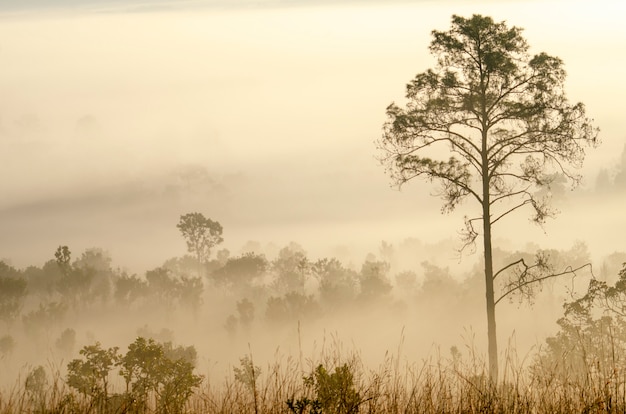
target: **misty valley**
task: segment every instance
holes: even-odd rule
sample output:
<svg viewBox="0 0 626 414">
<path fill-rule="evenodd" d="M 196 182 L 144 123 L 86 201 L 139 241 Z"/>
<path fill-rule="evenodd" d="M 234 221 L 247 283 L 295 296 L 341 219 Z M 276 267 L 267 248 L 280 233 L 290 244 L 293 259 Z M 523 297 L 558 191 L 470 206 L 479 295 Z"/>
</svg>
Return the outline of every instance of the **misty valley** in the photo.
<svg viewBox="0 0 626 414">
<path fill-rule="evenodd" d="M 395 246 L 385 242 L 361 262 L 343 262 L 336 258 L 310 258 L 304 248 L 295 242 L 266 254 L 260 243 L 248 243 L 238 256 L 219 246 L 228 229 L 196 212 L 182 215 L 178 227 L 191 254 L 164 260 L 163 265 L 139 275 L 129 274 L 117 266 L 105 250 L 94 247 L 75 255 L 68 246 L 59 246 L 46 263 L 18 269 L 0 261 L 0 315 L 4 332 L 0 338 L 0 364 L 2 368 L 1 412 L 336 412 L 446 412 L 460 409 L 494 412 L 518 412 L 520 405 L 544 412 L 577 412 L 592 404 L 607 404 L 621 388 L 626 340 L 623 304 L 626 299 L 626 252 L 610 254 L 597 265 L 595 279 L 583 272 L 575 279 L 545 281 L 532 295 L 532 307 L 519 294 L 501 305 L 500 320 L 522 331 L 531 318 L 540 319 L 527 332 L 537 332 L 537 324 L 552 334 L 547 339 L 511 337 L 504 354 L 503 384 L 492 385 L 484 374 L 483 340 L 474 337 L 469 326 L 482 324 L 483 294 L 481 261 L 466 257 L 460 276 L 432 262 L 444 250 L 452 250 L 454 243 L 427 244 L 411 238 Z M 579 242 L 569 249 L 541 251 L 555 269 L 576 266 L 592 261 L 585 245 Z M 529 252 L 496 250 L 496 263 L 507 263 L 514 257 L 532 258 L 535 246 L 529 245 Z"/>
<path fill-rule="evenodd" d="M 565 11 L 562 2 L 356 1 L 320 2 L 313 0 L 82 1 L 52 0 L 0 5 L 0 164 L 4 170 L 0 208 L 0 413 L 75 414 L 219 414 L 626 413 L 626 252 L 623 210 L 626 200 L 626 152 L 621 106 L 624 38 L 622 8 L 572 0 Z"/>
</svg>

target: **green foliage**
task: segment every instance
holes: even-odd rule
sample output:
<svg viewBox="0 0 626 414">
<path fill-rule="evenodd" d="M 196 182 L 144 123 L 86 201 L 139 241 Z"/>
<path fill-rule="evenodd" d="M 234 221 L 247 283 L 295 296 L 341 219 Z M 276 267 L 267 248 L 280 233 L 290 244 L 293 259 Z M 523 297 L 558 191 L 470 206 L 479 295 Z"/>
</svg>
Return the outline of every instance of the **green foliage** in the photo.
<svg viewBox="0 0 626 414">
<path fill-rule="evenodd" d="M 329 373 L 321 363 L 315 371 L 313 375 L 304 380 L 313 385 L 318 399 L 324 411 L 340 414 L 356 413 L 361 402 L 360 394 L 356 391 L 352 372 L 347 364 L 335 368 L 334 373 Z"/>
<path fill-rule="evenodd" d="M 292 398 L 287 399 L 286 403 L 290 411 L 295 414 L 322 414 L 322 405 L 320 401 L 316 399 L 310 399 L 306 397 L 302 397 L 296 400 Z"/>
<path fill-rule="evenodd" d="M 174 360 L 167 358 L 163 362 L 161 370 L 160 388 L 158 392 L 158 404 L 162 411 L 166 413 L 179 413 L 183 412 L 185 403 L 193 394 L 193 389 L 199 386 L 203 377 L 193 374 L 193 365 L 181 358 Z"/>
<path fill-rule="evenodd" d="M 158 388 L 158 380 L 161 361 L 163 360 L 163 347 L 152 339 L 146 339 L 142 337 L 138 337 L 133 343 L 129 345 L 127 353 L 121 358 L 120 363 L 121 368 L 120 373 L 125 378 L 127 390 L 139 399 L 143 400 L 147 399 L 149 392 Z"/>
<path fill-rule="evenodd" d="M 100 343 L 96 341 L 96 345 L 86 346 L 79 352 L 84 358 L 71 360 L 67 367 L 68 371 L 67 378 L 68 385 L 83 394 L 98 399 L 106 399 L 108 394 L 109 374 L 112 368 L 117 365 L 120 359 L 118 352 L 118 347 L 106 349 L 102 349 Z"/>
<path fill-rule="evenodd" d="M 305 386 L 312 389 L 315 395 L 313 399 L 307 397 L 303 397 L 296 400 L 294 397 L 288 399 L 286 403 L 291 412 L 300 414 L 306 413 L 309 408 L 308 414 L 319 414 L 323 413 L 344 414 L 357 413 L 363 401 L 360 394 L 355 388 L 353 373 L 352 373 L 348 364 L 343 365 L 335 368 L 334 372 L 329 372 L 324 366 L 320 364 L 311 375 L 304 378 Z"/>
<path fill-rule="evenodd" d="M 520 259 L 498 270 L 493 267 L 492 244 L 492 227 L 501 219 L 523 208 L 530 209 L 532 221 L 540 226 L 557 213 L 550 206 L 552 189 L 562 187 L 564 177 L 573 187 L 579 184 L 581 177 L 574 172 L 583 164 L 586 148 L 597 146 L 598 130 L 587 117 L 583 103 L 570 104 L 565 94 L 565 71 L 561 59 L 542 53 L 530 57 L 527 44 L 519 27 L 507 27 L 506 22 L 496 22 L 490 17 L 475 14 L 468 18 L 452 15 L 450 30 L 444 31 L 433 30 L 429 50 L 437 58 L 435 67 L 418 74 L 406 86 L 407 103 L 402 107 L 392 102 L 387 108 L 387 119 L 378 146 L 382 153 L 380 159 L 395 185 L 399 187 L 416 178 L 440 185 L 437 194 L 443 201 L 442 212 L 452 212 L 466 200 L 473 202 L 474 211 L 471 217 L 465 216 L 464 247 L 474 247 L 476 239 L 482 233 L 484 252 L 488 342 L 491 379 L 496 380 L 498 375 L 495 306 L 504 297 L 515 292 L 532 295 L 531 285 L 550 276 L 542 261 L 528 263 Z M 505 270 L 516 278 L 500 298 L 494 297 L 494 281 L 499 273 Z M 482 232 L 473 227 L 476 222 L 481 222 Z"/>
<path fill-rule="evenodd" d="M 83 358 L 72 360 L 68 365 L 67 384 L 92 400 L 94 406 L 101 410 L 132 409 L 141 412 L 149 406 L 151 396 L 159 413 L 182 413 L 186 403 L 193 393 L 193 389 L 202 383 L 202 376 L 195 375 L 193 371 L 197 358 L 195 347 L 173 347 L 169 341 L 163 344 L 140 337 L 130 344 L 125 355 L 118 354 L 118 347 L 102 349 L 99 343 L 91 346 L 85 346 L 80 352 Z M 115 366 L 120 368 L 119 374 L 126 380 L 126 393 L 109 395 L 108 388 L 110 373 Z"/>
<path fill-rule="evenodd" d="M 240 367 L 233 367 L 234 372 L 235 380 L 243 385 L 252 392 L 255 392 L 256 388 L 256 383 L 258 378 L 261 374 L 261 368 L 254 365 L 252 360 L 249 356 L 245 356 L 240 359 Z"/>
<path fill-rule="evenodd" d="M 184 405 L 193 392 L 193 388 L 199 386 L 203 377 L 193 374 L 194 365 L 197 357 L 194 347 L 181 347 L 173 348 L 171 343 L 160 344 L 151 339 L 139 337 L 128 348 L 128 352 L 120 359 L 119 364 L 121 368 L 120 373 L 125 379 L 128 393 L 136 399 L 140 405 L 146 406 L 150 394 L 155 396 L 157 405 L 163 412 L 174 413 L 182 412 Z"/>
</svg>

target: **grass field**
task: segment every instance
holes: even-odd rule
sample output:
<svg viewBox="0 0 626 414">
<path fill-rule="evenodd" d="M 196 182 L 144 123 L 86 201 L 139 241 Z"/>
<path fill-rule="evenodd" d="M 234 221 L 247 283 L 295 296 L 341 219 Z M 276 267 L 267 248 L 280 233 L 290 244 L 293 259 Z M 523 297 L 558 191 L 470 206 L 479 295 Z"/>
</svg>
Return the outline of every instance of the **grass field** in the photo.
<svg viewBox="0 0 626 414">
<path fill-rule="evenodd" d="M 514 350 L 507 350 L 501 357 L 501 377 L 497 384 L 490 383 L 485 375 L 486 367 L 483 360 L 469 348 L 462 354 L 453 348 L 448 356 L 436 355 L 417 363 L 401 355 L 408 352 L 400 346 L 395 354 L 388 353 L 379 367 L 366 367 L 358 353 L 341 351 L 339 346 L 313 358 L 281 356 L 266 366 L 256 367 L 247 356 L 239 370 L 219 381 L 203 380 L 183 406 L 171 409 L 159 402 L 159 392 L 149 394 L 144 405 L 123 394 L 109 394 L 106 401 L 76 392 L 67 385 L 59 370 L 48 368 L 44 378 L 19 379 L 12 388 L 4 390 L 0 395 L 0 413 L 151 413 L 156 412 L 225 413 L 622 413 L 626 408 L 626 373 L 619 368 L 619 356 L 613 356 L 613 367 L 601 358 L 584 356 L 585 370 L 575 370 L 540 357 L 540 351 L 520 361 Z"/>
</svg>

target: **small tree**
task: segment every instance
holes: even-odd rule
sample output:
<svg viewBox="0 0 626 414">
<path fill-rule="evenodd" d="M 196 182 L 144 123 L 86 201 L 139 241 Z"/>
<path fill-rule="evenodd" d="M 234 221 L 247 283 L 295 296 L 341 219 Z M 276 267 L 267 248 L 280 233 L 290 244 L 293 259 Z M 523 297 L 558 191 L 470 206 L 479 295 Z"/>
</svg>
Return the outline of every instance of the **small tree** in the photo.
<svg viewBox="0 0 626 414">
<path fill-rule="evenodd" d="M 257 380 L 261 373 L 260 367 L 254 365 L 252 358 L 246 355 L 244 358 L 240 358 L 240 364 L 241 368 L 233 367 L 235 380 L 245 386 L 252 394 L 254 405 L 254 412 L 259 413 L 257 389 Z"/>
<path fill-rule="evenodd" d="M 223 242 L 222 234 L 223 230 L 220 223 L 204 217 L 201 213 L 194 212 L 181 216 L 177 227 L 185 238 L 187 246 L 189 252 L 195 255 L 198 262 L 199 270 L 206 263 L 210 256 L 211 250 L 213 247 Z"/>
<path fill-rule="evenodd" d="M 137 400 L 137 406 L 146 407 L 149 395 L 154 395 L 156 405 L 161 413 L 179 413 L 183 412 L 184 405 L 192 394 L 192 389 L 200 385 L 204 377 L 193 374 L 194 367 L 197 357 L 194 347 L 172 347 L 171 343 L 162 344 L 139 336 L 128 348 L 128 352 L 120 359 L 120 374 L 126 379 L 127 393 Z"/>
<path fill-rule="evenodd" d="M 396 185 L 400 186 L 416 177 L 441 184 L 439 195 L 444 201 L 443 212 L 450 212 L 467 198 L 476 202 L 479 214 L 465 219 L 465 246 L 473 245 L 480 232 L 473 224 L 481 221 L 484 254 L 489 364 L 491 378 L 495 380 L 498 373 L 495 308 L 497 302 L 512 292 L 524 292 L 530 285 L 547 277 L 545 257 L 538 257 L 536 263 L 527 263 L 522 259 L 511 263 L 498 270 L 494 270 L 492 252 L 492 229 L 501 219 L 526 206 L 531 208 L 534 223 L 541 224 L 556 213 L 550 208 L 549 192 L 546 197 L 539 197 L 539 190 L 550 187 L 561 174 L 574 186 L 581 180 L 571 169 L 581 167 L 587 146 L 595 146 L 598 131 L 587 117 L 582 103 L 569 104 L 564 91 L 565 72 L 561 59 L 543 53 L 533 56 L 528 55 L 528 46 L 521 34 L 522 30 L 480 15 L 465 18 L 454 15 L 450 31 L 433 31 L 430 50 L 437 58 L 437 66 L 417 75 L 407 86 L 407 104 L 404 109 L 393 103 L 386 108 L 388 117 L 379 146 L 383 154 L 381 158 Z M 509 287 L 499 299 L 494 292 L 494 280 L 504 272 L 511 276 Z"/>
<path fill-rule="evenodd" d="M 120 364 L 121 368 L 120 373 L 125 379 L 127 392 L 131 394 L 138 399 L 140 405 L 145 405 L 150 391 L 155 390 L 158 385 L 158 377 L 159 363 L 163 357 L 163 349 L 161 345 L 157 343 L 152 339 L 146 339 L 142 337 L 138 337 L 133 343 L 128 346 L 128 351 L 120 360 Z"/>
<path fill-rule="evenodd" d="M 102 349 L 100 343 L 97 341 L 95 345 L 85 346 L 80 352 L 84 359 L 73 359 L 68 365 L 67 384 L 84 395 L 92 397 L 101 407 L 105 404 L 108 397 L 109 374 L 111 370 L 119 361 L 118 347 L 114 347 L 107 349 Z"/>
<path fill-rule="evenodd" d="M 363 400 L 360 394 L 356 389 L 354 381 L 354 376 L 349 365 L 344 364 L 335 368 L 334 372 L 328 371 L 321 363 L 310 376 L 304 377 L 304 383 L 307 388 L 312 388 L 315 394 L 315 398 L 302 397 L 296 400 L 294 396 L 285 402 L 292 413 L 305 413 L 308 407 L 310 414 L 332 413 L 343 414 L 358 413 L 360 404 L 362 404 Z"/>
<path fill-rule="evenodd" d="M 255 390 L 257 380 L 261 373 L 261 368 L 253 364 L 252 358 L 247 355 L 240 359 L 240 367 L 235 367 L 233 368 L 235 380 L 242 384 L 251 391 Z"/>
</svg>

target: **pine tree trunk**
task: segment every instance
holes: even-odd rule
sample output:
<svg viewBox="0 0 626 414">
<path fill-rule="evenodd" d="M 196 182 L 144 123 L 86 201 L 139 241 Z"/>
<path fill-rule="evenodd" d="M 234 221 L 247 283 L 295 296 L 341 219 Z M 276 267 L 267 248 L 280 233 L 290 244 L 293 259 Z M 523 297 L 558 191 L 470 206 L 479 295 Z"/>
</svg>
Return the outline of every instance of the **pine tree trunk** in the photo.
<svg viewBox="0 0 626 414">
<path fill-rule="evenodd" d="M 489 373 L 492 383 L 497 383 L 498 379 L 498 358 L 495 311 L 493 260 L 492 253 L 491 217 L 490 208 L 491 204 L 490 193 L 490 183 L 491 179 L 489 167 L 489 154 L 488 133 L 490 122 L 487 107 L 487 98 L 485 76 L 482 65 L 480 69 L 481 77 L 481 129 L 482 135 L 481 156 L 482 172 L 481 170 L 482 186 L 482 209 L 484 256 L 486 297 L 487 325 L 488 345 Z"/>
<path fill-rule="evenodd" d="M 494 287 L 493 269 L 492 246 L 491 225 L 489 181 L 489 172 L 487 167 L 486 132 L 483 132 L 483 169 L 482 176 L 483 192 L 482 207 L 484 255 L 486 298 L 487 324 L 488 346 L 489 370 L 490 378 L 493 383 L 496 383 L 498 379 L 498 358 L 496 329 L 495 310 Z"/>
<path fill-rule="evenodd" d="M 494 384 L 498 379 L 498 358 L 495 313 L 494 286 L 493 275 L 492 253 L 491 238 L 491 225 L 488 212 L 488 207 L 483 207 L 483 211 L 488 213 L 484 216 L 484 231 L 483 235 L 484 239 L 484 251 L 485 273 L 487 323 L 488 346 L 489 368 L 490 378 Z"/>
</svg>

